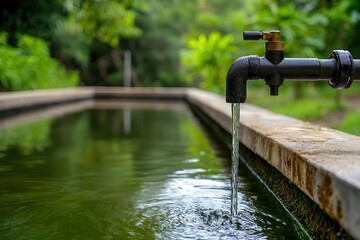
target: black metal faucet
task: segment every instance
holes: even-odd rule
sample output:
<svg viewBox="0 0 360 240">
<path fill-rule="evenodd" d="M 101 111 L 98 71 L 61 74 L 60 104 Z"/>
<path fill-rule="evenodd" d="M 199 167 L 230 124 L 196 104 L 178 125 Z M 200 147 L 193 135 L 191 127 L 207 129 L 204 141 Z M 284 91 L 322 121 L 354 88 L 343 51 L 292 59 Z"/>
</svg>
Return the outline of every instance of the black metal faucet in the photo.
<svg viewBox="0 0 360 240">
<path fill-rule="evenodd" d="M 285 50 L 284 43 L 280 41 L 280 31 L 275 30 L 260 32 L 254 32 L 244 31 L 243 36 L 244 40 L 266 40 L 265 57 L 251 56 L 241 57 L 234 62 L 228 71 L 226 85 L 226 102 L 233 103 L 243 103 L 246 99 L 246 85 L 248 80 L 253 80 L 264 79 L 266 83 L 270 88 L 270 95 L 278 95 L 278 89 L 283 83 L 284 79 L 311 80 L 315 81 L 320 80 L 327 80 L 330 86 L 336 89 L 342 89 L 349 88 L 354 80 L 360 80 L 360 60 L 353 59 L 351 54 L 345 50 L 334 50 L 330 55 L 329 59 L 305 58 L 284 58 L 284 54 Z"/>
</svg>

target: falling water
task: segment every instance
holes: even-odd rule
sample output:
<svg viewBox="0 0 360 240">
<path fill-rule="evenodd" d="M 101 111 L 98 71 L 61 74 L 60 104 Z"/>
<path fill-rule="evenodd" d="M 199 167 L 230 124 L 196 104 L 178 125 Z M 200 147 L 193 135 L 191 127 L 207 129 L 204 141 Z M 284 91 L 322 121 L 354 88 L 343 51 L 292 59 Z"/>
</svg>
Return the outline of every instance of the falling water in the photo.
<svg viewBox="0 0 360 240">
<path fill-rule="evenodd" d="M 237 190 L 238 186 L 237 181 L 238 176 L 239 152 L 239 133 L 240 103 L 233 103 L 232 106 L 232 156 L 231 177 L 231 216 L 232 218 L 236 217 L 237 213 Z"/>
</svg>

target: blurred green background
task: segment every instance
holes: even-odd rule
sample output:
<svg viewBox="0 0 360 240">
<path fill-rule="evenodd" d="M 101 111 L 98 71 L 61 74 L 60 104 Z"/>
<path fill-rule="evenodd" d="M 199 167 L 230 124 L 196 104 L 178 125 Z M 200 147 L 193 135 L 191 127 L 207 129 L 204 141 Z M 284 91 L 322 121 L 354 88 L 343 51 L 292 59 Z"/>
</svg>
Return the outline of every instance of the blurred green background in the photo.
<svg viewBox="0 0 360 240">
<path fill-rule="evenodd" d="M 286 46 L 286 57 L 308 57 L 327 58 L 333 49 L 348 49 L 355 58 L 360 58 L 360 30 L 360 2 L 356 0 L 161 0 L 14 0 L 0 3 L 0 91 L 12 91 L 77 86 L 123 86 L 123 58 L 125 50 L 130 50 L 132 54 L 132 85 L 142 87 L 176 87 L 191 86 L 198 87 L 224 95 L 226 73 L 233 61 L 239 57 L 247 55 L 264 55 L 264 42 L 242 41 L 242 31 L 279 29 Z M 270 97 L 266 86 L 262 80 L 249 83 L 248 102 L 268 108 L 276 112 L 307 120 L 315 121 L 340 130 L 360 135 L 360 85 L 355 81 L 350 89 L 342 91 L 331 89 L 326 82 L 297 82 L 285 81 L 278 97 Z"/>
</svg>

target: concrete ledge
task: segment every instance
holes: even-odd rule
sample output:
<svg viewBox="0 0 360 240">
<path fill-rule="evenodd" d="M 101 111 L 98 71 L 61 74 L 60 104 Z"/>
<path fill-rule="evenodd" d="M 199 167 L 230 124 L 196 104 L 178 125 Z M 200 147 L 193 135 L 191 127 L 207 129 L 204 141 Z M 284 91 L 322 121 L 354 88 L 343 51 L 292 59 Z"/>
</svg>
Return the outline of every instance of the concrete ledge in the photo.
<svg viewBox="0 0 360 240">
<path fill-rule="evenodd" d="M 341 226 L 354 238 L 360 239 L 360 137 L 359 137 L 284 116 L 272 113 L 263 109 L 242 103 L 240 116 L 241 127 L 240 132 L 240 140 L 245 146 L 268 162 L 277 169 L 322 208 L 329 216 L 338 221 Z M 187 99 L 198 107 L 220 125 L 229 132 L 231 131 L 231 111 L 230 104 L 224 103 L 224 98 L 197 90 L 189 90 Z"/>
<path fill-rule="evenodd" d="M 329 216 L 338 221 L 341 226 L 354 238 L 360 239 L 360 137 L 355 136 L 269 112 L 263 109 L 246 104 L 241 105 L 241 123 L 240 136 L 242 144 L 261 157 L 277 169 L 324 210 Z M 199 108 L 226 131 L 231 132 L 231 111 L 230 104 L 225 103 L 224 98 L 201 90 L 184 88 L 156 89 L 135 88 L 130 89 L 114 88 L 102 88 L 91 88 L 63 89 L 47 91 L 37 91 L 0 94 L 0 111 L 51 103 L 62 102 L 86 98 L 113 98 L 148 99 L 152 98 L 161 99 L 184 99 Z"/>
<path fill-rule="evenodd" d="M 0 113 L 11 112 L 11 116 L 19 110 L 30 109 L 39 106 L 44 106 L 87 99 L 122 99 L 145 100 L 151 99 L 166 100 L 184 100 L 187 89 L 185 88 L 124 88 L 100 87 L 78 87 L 80 88 L 62 89 L 41 90 L 33 91 L 5 92 L 0 94 Z"/>
<path fill-rule="evenodd" d="M 88 99 L 93 98 L 94 94 L 94 88 L 74 88 L 72 89 L 62 89 L 46 90 L 28 91 L 10 92 L 0 93 L 0 112 L 3 111 L 31 107 L 38 105 L 51 104 L 60 102 L 73 101 L 83 99 Z"/>
</svg>

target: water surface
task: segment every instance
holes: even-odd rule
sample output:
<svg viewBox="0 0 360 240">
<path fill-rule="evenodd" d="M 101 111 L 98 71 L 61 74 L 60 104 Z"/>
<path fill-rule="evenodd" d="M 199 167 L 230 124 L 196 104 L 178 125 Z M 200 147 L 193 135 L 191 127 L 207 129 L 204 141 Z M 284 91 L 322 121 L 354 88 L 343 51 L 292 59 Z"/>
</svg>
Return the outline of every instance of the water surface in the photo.
<svg viewBox="0 0 360 240">
<path fill-rule="evenodd" d="M 230 220 L 230 155 L 218 146 L 209 135 L 202 131 L 190 113 L 178 108 L 150 110 L 138 108 L 87 110 L 52 119 L 45 119 L 0 130 L 0 239 L 180 239 L 296 239 L 300 236 L 295 224 L 278 203 L 256 179 L 244 169 L 239 169 L 238 198 L 238 212 L 234 224 Z"/>
</svg>

